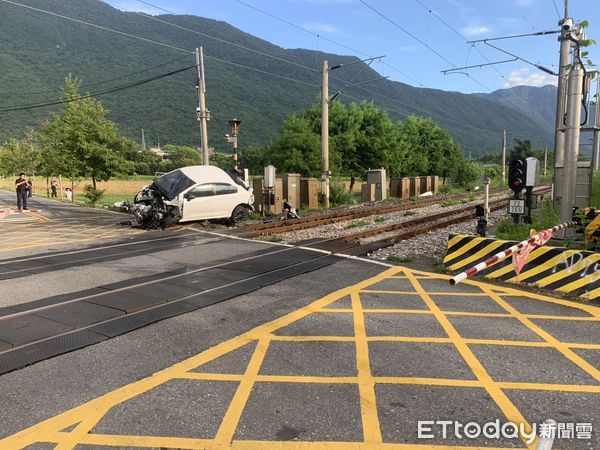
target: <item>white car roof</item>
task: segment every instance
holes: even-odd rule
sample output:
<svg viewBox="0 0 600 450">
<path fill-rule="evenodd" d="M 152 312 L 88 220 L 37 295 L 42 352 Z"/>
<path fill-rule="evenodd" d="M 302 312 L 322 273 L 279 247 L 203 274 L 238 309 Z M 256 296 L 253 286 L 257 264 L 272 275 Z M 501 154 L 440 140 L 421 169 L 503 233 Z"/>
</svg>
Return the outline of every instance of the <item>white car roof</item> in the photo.
<svg viewBox="0 0 600 450">
<path fill-rule="evenodd" d="M 218 167 L 207 165 L 197 165 L 195 166 L 187 166 L 179 169 L 189 178 L 196 183 L 201 183 L 222 182 L 232 184 L 233 182 L 232 178 L 224 171 Z"/>
</svg>

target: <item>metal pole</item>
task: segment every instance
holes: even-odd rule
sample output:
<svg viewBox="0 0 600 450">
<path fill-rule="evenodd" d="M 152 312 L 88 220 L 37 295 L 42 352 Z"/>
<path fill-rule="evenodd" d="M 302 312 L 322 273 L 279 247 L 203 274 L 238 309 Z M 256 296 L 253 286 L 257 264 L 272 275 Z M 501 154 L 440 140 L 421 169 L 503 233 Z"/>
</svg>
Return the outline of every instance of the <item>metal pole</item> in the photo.
<svg viewBox="0 0 600 450">
<path fill-rule="evenodd" d="M 552 448 L 554 441 L 557 429 L 557 423 L 552 419 L 548 419 L 543 422 L 546 424 L 548 433 L 545 437 L 540 438 L 536 447 L 536 450 L 552 450 Z"/>
<path fill-rule="evenodd" d="M 566 150 L 564 158 L 564 180 L 562 196 L 559 212 L 562 221 L 565 222 L 572 219 L 572 209 L 575 204 L 575 198 L 576 194 L 575 190 L 580 139 L 581 103 L 583 84 L 583 71 L 578 59 L 579 55 L 575 55 L 573 64 L 569 73 L 567 107 L 566 146 Z M 566 233 L 562 233 L 564 238 Z"/>
<path fill-rule="evenodd" d="M 489 222 L 489 212 L 490 214 L 489 207 L 489 180 L 486 181 L 488 182 L 484 181 L 484 204 L 485 214 L 484 219 Z"/>
<path fill-rule="evenodd" d="M 600 166 L 600 133 L 598 129 L 594 129 L 593 140 L 593 150 L 592 155 L 593 155 L 592 159 L 593 163 L 593 171 L 598 171 Z"/>
<path fill-rule="evenodd" d="M 237 174 L 238 166 L 238 143 L 237 136 L 234 136 L 233 145 L 233 155 L 234 165 L 234 169 L 236 172 Z"/>
<path fill-rule="evenodd" d="M 571 30 L 565 30 L 563 26 L 569 20 L 568 13 L 568 1 L 565 0 L 565 10 L 563 19 L 558 22 L 561 29 L 561 34 L 558 39 L 560 43 L 559 72 L 557 91 L 557 102 L 555 124 L 555 137 L 554 142 L 555 160 L 554 165 L 555 169 L 564 167 L 565 147 L 565 127 L 563 122 L 565 114 L 567 87 L 567 83 L 569 68 L 569 60 L 571 44 L 569 37 Z M 562 170 L 554 170 L 554 209 L 558 211 L 563 203 L 563 195 L 565 180 L 568 179 Z"/>
<path fill-rule="evenodd" d="M 503 130 L 502 151 L 502 184 L 504 185 L 506 182 L 506 130 Z"/>
<path fill-rule="evenodd" d="M 202 156 L 202 161 L 204 165 L 209 165 L 208 143 L 207 126 L 207 116 L 205 100 L 205 92 L 206 92 L 204 76 L 203 55 L 203 49 L 201 47 L 195 49 L 196 65 L 198 82 L 197 86 L 199 101 L 199 110 L 198 119 L 200 122 L 201 142 Z"/>
<path fill-rule="evenodd" d="M 546 146 L 545 150 L 544 159 L 544 177 L 546 177 L 547 173 L 547 165 L 548 153 L 548 149 Z"/>
<path fill-rule="evenodd" d="M 321 189 L 324 208 L 329 208 L 329 136 L 329 105 L 328 82 L 328 61 L 324 59 L 322 66 L 322 100 L 321 104 L 322 108 L 322 122 L 321 137 L 322 143 L 322 180 Z"/>
</svg>

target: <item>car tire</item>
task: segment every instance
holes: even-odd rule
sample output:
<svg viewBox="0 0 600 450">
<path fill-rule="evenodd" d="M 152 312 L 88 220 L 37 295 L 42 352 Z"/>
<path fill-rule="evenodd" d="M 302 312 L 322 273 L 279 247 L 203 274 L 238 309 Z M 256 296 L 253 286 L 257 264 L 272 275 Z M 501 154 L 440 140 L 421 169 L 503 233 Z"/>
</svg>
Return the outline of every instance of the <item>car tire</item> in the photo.
<svg viewBox="0 0 600 450">
<path fill-rule="evenodd" d="M 250 210 L 248 206 L 244 205 L 239 205 L 234 208 L 234 209 L 230 218 L 232 223 L 235 224 L 240 223 L 246 220 L 248 220 L 250 214 Z"/>
</svg>

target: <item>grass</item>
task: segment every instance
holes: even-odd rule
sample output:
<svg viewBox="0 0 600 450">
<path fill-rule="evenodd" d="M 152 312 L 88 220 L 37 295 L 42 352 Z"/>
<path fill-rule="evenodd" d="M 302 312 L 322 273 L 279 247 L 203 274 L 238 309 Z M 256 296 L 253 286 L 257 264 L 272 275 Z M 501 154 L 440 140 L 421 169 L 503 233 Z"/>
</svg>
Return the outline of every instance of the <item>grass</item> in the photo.
<svg viewBox="0 0 600 450">
<path fill-rule="evenodd" d="M 532 217 L 532 224 L 514 224 L 512 218 L 500 222 L 497 226 L 495 232 L 496 236 L 500 239 L 521 241 L 529 238 L 530 232 L 531 229 L 540 230 L 544 230 L 552 227 L 556 225 L 560 222 L 560 217 L 555 212 L 550 198 L 545 198 L 541 207 L 541 214 L 536 217 Z"/>
<path fill-rule="evenodd" d="M 402 215 L 406 217 L 410 216 L 413 216 L 417 214 L 417 212 L 410 210 L 407 211 Z"/>
<path fill-rule="evenodd" d="M 379 216 L 374 219 L 375 224 L 376 223 L 380 223 L 385 221 L 386 220 L 385 217 L 381 216 Z"/>
<path fill-rule="evenodd" d="M 590 201 L 590 206 L 596 208 L 600 208 L 600 172 L 594 172 L 592 180 L 592 189 Z"/>
<path fill-rule="evenodd" d="M 360 220 L 360 221 L 353 222 L 349 224 L 344 228 L 347 229 L 351 229 L 361 227 L 368 225 L 370 223 L 364 220 Z"/>
<path fill-rule="evenodd" d="M 444 208 L 456 205 L 461 204 L 467 203 L 467 200 L 462 200 L 450 199 L 440 204 L 442 205 L 439 205 Z"/>
<path fill-rule="evenodd" d="M 281 236 L 277 235 L 269 235 L 264 238 L 264 240 L 268 242 L 277 243 L 283 241 L 283 239 Z"/>
<path fill-rule="evenodd" d="M 401 257 L 391 255 L 386 258 L 387 261 L 394 263 L 409 263 L 414 261 L 414 257 L 413 256 Z"/>
</svg>

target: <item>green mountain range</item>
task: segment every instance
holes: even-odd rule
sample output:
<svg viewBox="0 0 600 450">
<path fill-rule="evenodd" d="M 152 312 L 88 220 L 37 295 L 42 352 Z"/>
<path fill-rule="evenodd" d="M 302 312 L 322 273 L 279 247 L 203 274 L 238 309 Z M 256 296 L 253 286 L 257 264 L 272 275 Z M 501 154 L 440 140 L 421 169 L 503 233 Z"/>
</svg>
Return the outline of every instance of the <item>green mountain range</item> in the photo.
<svg viewBox="0 0 600 450">
<path fill-rule="evenodd" d="M 229 131 L 228 119 L 241 119 L 240 146 L 267 144 L 277 138 L 281 124 L 288 115 L 319 102 L 322 60 L 327 59 L 331 65 L 356 61 L 357 57 L 331 54 L 301 49 L 284 49 L 235 28 L 224 22 L 193 16 L 176 15 L 148 16 L 118 10 L 98 0 L 21 0 L 20 3 L 35 9 L 0 2 L 0 68 L 0 141 L 13 137 L 21 137 L 28 128 L 37 126 L 61 105 L 28 108 L 60 99 L 64 78 L 70 73 L 82 79 L 82 91 L 93 93 L 129 85 L 133 87 L 97 96 L 110 111 L 109 117 L 118 124 L 122 133 L 141 142 L 141 129 L 145 130 L 146 144 L 153 147 L 156 143 L 200 146 L 199 124 L 196 118 L 197 96 L 193 49 L 202 46 L 204 50 L 207 106 L 211 111 L 209 126 L 209 144 L 217 150 L 229 151 L 223 135 Z M 414 87 L 399 82 L 382 80 L 359 87 L 344 88 L 351 79 L 352 84 L 378 77 L 377 73 L 360 63 L 330 73 L 330 94 L 342 89 L 339 101 L 347 102 L 369 100 L 387 111 L 392 119 L 401 119 L 411 114 L 432 118 L 449 131 L 464 150 L 474 156 L 500 148 L 502 129 L 509 129 L 513 137 L 531 140 L 535 146 L 551 146 L 553 137 L 551 105 L 556 96 L 554 87 L 536 88 L 522 87 L 497 91 L 489 94 L 466 94 Z M 64 16 L 146 39 L 141 40 L 60 17 Z M 188 67 L 185 71 L 136 86 L 137 82 Z M 25 108 L 18 111 L 5 111 L 13 108 Z M 164 23 L 177 24 L 179 28 Z"/>
</svg>

